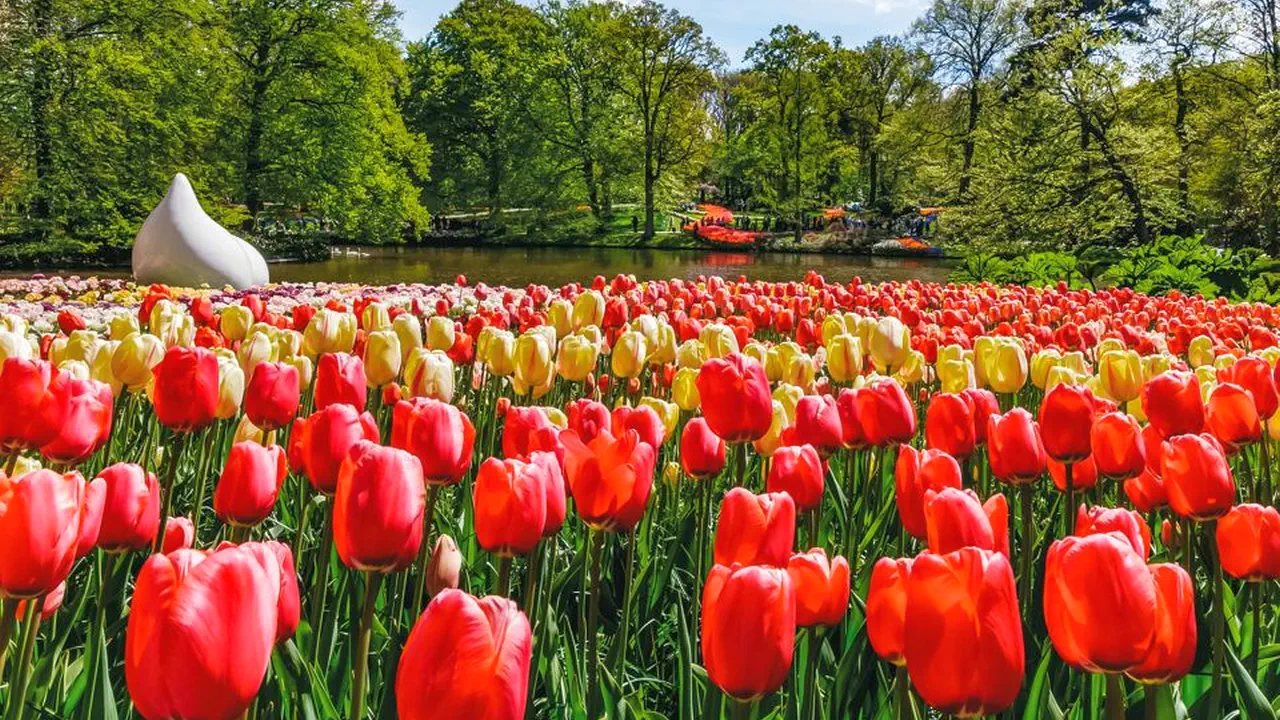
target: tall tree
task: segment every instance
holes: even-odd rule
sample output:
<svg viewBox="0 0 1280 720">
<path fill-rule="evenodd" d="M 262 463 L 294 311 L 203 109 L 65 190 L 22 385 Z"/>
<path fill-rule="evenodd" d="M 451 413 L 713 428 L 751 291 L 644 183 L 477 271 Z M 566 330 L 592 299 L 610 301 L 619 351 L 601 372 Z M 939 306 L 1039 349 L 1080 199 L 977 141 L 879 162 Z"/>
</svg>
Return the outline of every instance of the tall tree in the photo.
<svg viewBox="0 0 1280 720">
<path fill-rule="evenodd" d="M 1016 7 L 1011 0 L 934 0 L 933 4 L 915 24 L 915 30 L 923 39 L 938 68 L 963 87 L 968 99 L 967 125 L 962 140 L 962 164 L 958 194 L 961 200 L 968 198 L 975 145 L 975 134 L 979 120 L 982 84 L 991 76 L 1000 59 L 1014 44 L 1017 38 Z"/>
<path fill-rule="evenodd" d="M 874 205 L 880 196 L 881 182 L 881 149 L 878 145 L 882 131 L 896 113 L 906 107 L 929 84 L 933 71 L 932 61 L 923 51 L 909 49 L 900 38 L 881 36 L 874 39 L 859 50 L 859 62 L 849 64 L 857 73 L 853 81 L 858 89 L 858 100 L 868 140 L 866 147 L 868 187 L 867 202 Z"/>
<path fill-rule="evenodd" d="M 628 98 L 641 127 L 643 148 L 644 239 L 652 238 L 655 232 L 655 189 L 667 171 L 693 157 L 698 143 L 706 135 L 697 118 L 703 94 L 713 86 L 712 70 L 722 62 L 722 55 L 697 22 L 652 0 L 644 0 L 626 9 L 615 40 L 616 59 L 614 65 L 621 91 Z"/>
<path fill-rule="evenodd" d="M 819 123 L 823 97 L 818 72 L 830 49 L 815 32 L 804 32 L 794 25 L 776 26 L 768 38 L 757 42 L 747 53 L 746 60 L 752 64 L 752 71 L 763 79 L 762 85 L 767 102 L 771 107 L 779 137 L 780 198 L 790 203 L 795 225 L 794 234 L 797 241 L 801 238 L 806 207 L 802 186 L 804 173 L 803 166 L 813 143 L 811 135 L 822 127 Z"/>
</svg>

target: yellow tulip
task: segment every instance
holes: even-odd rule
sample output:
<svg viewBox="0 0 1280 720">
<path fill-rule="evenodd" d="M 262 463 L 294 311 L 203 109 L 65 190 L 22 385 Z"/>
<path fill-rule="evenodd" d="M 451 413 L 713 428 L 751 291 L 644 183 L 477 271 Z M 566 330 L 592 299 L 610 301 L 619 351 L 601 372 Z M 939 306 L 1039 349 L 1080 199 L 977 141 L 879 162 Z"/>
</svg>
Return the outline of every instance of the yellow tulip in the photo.
<svg viewBox="0 0 1280 720">
<path fill-rule="evenodd" d="M 1213 340 L 1204 334 L 1191 339 L 1187 351 L 1188 363 L 1192 368 L 1197 369 L 1203 366 L 1213 365 L 1214 357 Z"/>
<path fill-rule="evenodd" d="M 558 339 L 568 336 L 573 330 L 573 307 L 566 299 L 557 298 L 550 303 L 548 310 L 548 322 L 556 331 Z"/>
<path fill-rule="evenodd" d="M 266 362 L 274 362 L 278 360 L 277 347 L 265 333 L 252 333 L 242 342 L 237 352 L 237 358 L 247 378 L 251 378 L 254 370 L 259 363 Z"/>
<path fill-rule="evenodd" d="M 217 359 L 226 359 L 238 363 L 238 359 L 235 352 L 227 347 L 216 347 L 211 350 Z"/>
<path fill-rule="evenodd" d="M 1054 368 L 1062 365 L 1062 354 L 1055 349 L 1050 348 L 1039 351 L 1032 356 L 1030 363 L 1030 375 L 1032 383 L 1037 387 L 1043 390 L 1047 390 L 1049 373 Z"/>
<path fill-rule="evenodd" d="M 721 358 L 731 354 L 739 352 L 739 346 L 732 328 L 722 323 L 714 323 L 704 326 L 699 335 L 699 339 L 705 347 L 708 358 Z"/>
<path fill-rule="evenodd" d="M 908 328 L 897 318 L 892 316 L 885 316 L 878 320 L 871 335 L 869 349 L 874 364 L 879 372 L 893 372 L 907 360 L 910 349 L 910 336 Z"/>
<path fill-rule="evenodd" d="M 644 370 L 647 351 L 645 338 L 641 333 L 633 331 L 626 331 L 619 336 L 614 346 L 611 356 L 611 368 L 614 375 L 619 377 L 628 378 L 638 377 Z"/>
<path fill-rule="evenodd" d="M 112 360 L 115 350 L 120 346 L 120 341 L 102 341 L 90 364 L 90 374 L 91 378 L 108 385 L 111 389 L 113 394 L 118 396 L 122 390 L 123 384 L 120 380 L 116 378 L 112 370 Z"/>
<path fill-rule="evenodd" d="M 1216 357 L 1213 362 L 1213 366 L 1217 371 L 1221 371 L 1234 365 L 1237 361 L 1236 356 L 1229 353 L 1225 353 Z"/>
<path fill-rule="evenodd" d="M 655 316 L 648 314 L 641 314 L 631 320 L 629 325 L 629 329 L 640 333 L 644 336 L 647 344 L 651 346 L 657 342 L 658 338 L 658 328 L 660 321 Z"/>
<path fill-rule="evenodd" d="M 832 313 L 824 319 L 821 327 L 822 343 L 827 346 L 834 337 L 841 335 L 849 334 L 850 330 L 846 324 L 843 316 L 837 313 Z"/>
<path fill-rule="evenodd" d="M 391 319 L 387 305 L 381 302 L 372 302 L 364 307 L 361 316 L 361 326 L 367 332 L 373 332 L 391 327 Z"/>
<path fill-rule="evenodd" d="M 1027 382 L 1029 371 L 1027 359 L 1021 343 L 1011 338 L 1005 338 L 995 343 L 982 363 L 986 383 L 995 393 L 1011 394 L 1021 390 Z"/>
<path fill-rule="evenodd" d="M 1203 365 L 1195 368 L 1194 372 L 1198 378 L 1203 402 L 1207 403 L 1209 397 L 1212 391 L 1217 384 L 1217 370 L 1211 365 Z"/>
<path fill-rule="evenodd" d="M 1119 403 L 1126 403 L 1139 397 L 1143 381 L 1142 361 L 1140 356 L 1134 350 L 1111 350 L 1099 356 L 1098 373 L 1099 384 L 1107 396 Z"/>
<path fill-rule="evenodd" d="M 1076 385 L 1084 385 L 1089 376 L 1079 372 L 1065 365 L 1059 365 L 1051 368 L 1046 379 L 1045 391 L 1047 392 L 1059 384 Z"/>
<path fill-rule="evenodd" d="M 766 367 L 768 362 L 769 347 L 759 342 L 752 341 L 747 343 L 741 350 L 742 354 L 755 360 L 763 367 Z"/>
<path fill-rule="evenodd" d="M 515 371 L 516 337 L 508 331 L 495 329 L 490 335 L 483 358 L 489 372 L 496 377 L 506 377 L 512 375 Z"/>
<path fill-rule="evenodd" d="M 573 329 L 578 330 L 585 326 L 592 325 L 599 326 L 603 319 L 605 307 L 605 300 L 599 292 L 592 290 L 580 293 L 574 304 L 572 315 Z"/>
<path fill-rule="evenodd" d="M 757 453 L 763 457 L 771 457 L 782 444 L 782 434 L 792 424 L 794 416 L 793 411 L 788 411 L 785 405 L 775 398 L 772 403 L 772 420 L 768 433 L 753 443 Z"/>
<path fill-rule="evenodd" d="M 955 360 L 973 360 L 973 351 L 965 348 L 957 344 L 949 344 L 938 349 L 937 358 L 938 363 Z"/>
<path fill-rule="evenodd" d="M 0 363 L 9 358 L 32 359 L 36 353 L 30 341 L 24 336 L 10 331 L 0 330 Z"/>
<path fill-rule="evenodd" d="M 652 365 L 665 365 L 676 361 L 677 337 L 674 328 L 668 323 L 660 322 L 657 326 L 655 337 L 649 341 L 650 353 L 646 363 Z"/>
<path fill-rule="evenodd" d="M 1072 370 L 1081 375 L 1088 375 L 1092 374 L 1092 369 L 1083 352 L 1079 351 L 1071 351 L 1062 355 L 1062 365 Z"/>
<path fill-rule="evenodd" d="M 664 425 L 664 438 L 669 438 L 673 436 L 680 416 L 680 409 L 675 403 L 666 401 L 650 396 L 641 397 L 638 405 L 652 408 Z"/>
<path fill-rule="evenodd" d="M 772 398 L 777 401 L 782 403 L 788 418 L 793 419 L 795 415 L 795 411 L 799 401 L 806 394 L 802 387 L 784 382 L 779 384 L 774 390 L 772 394 Z"/>
<path fill-rule="evenodd" d="M 28 322 L 20 316 L 12 313 L 4 313 L 0 315 L 0 331 L 7 331 L 22 336 L 28 335 Z"/>
<path fill-rule="evenodd" d="M 445 352 L 420 348 L 413 351 L 404 369 L 404 376 L 409 394 L 414 397 L 426 397 L 436 399 L 447 403 L 452 401 L 454 392 L 454 367 L 452 361 Z"/>
<path fill-rule="evenodd" d="M 800 353 L 791 357 L 783 378 L 784 382 L 801 387 L 808 393 L 813 391 L 816 375 L 816 367 L 812 357 L 804 353 Z"/>
<path fill-rule="evenodd" d="M 284 361 L 298 370 L 301 391 L 306 391 L 310 386 L 314 377 L 314 363 L 307 355 L 296 355 Z"/>
<path fill-rule="evenodd" d="M 681 469 L 679 463 L 670 460 L 664 467 L 662 477 L 668 486 L 674 488 L 678 486 Z"/>
<path fill-rule="evenodd" d="M 421 324 L 417 317 L 409 313 L 403 313 L 395 318 L 392 323 L 392 329 L 398 336 L 401 352 L 401 367 L 406 364 L 410 353 L 414 350 L 423 346 Z M 476 357 L 481 357 L 478 347 Z"/>
<path fill-rule="evenodd" d="M 676 361 L 678 366 L 684 368 L 700 369 L 703 363 L 709 358 L 704 344 L 699 339 L 690 339 L 679 345 L 676 355 Z"/>
<path fill-rule="evenodd" d="M 364 362 L 367 384 L 372 388 L 379 388 L 394 382 L 399 375 L 401 367 L 401 349 L 398 335 L 390 327 L 370 332 L 366 340 Z"/>
<path fill-rule="evenodd" d="M 219 381 L 219 395 L 215 416 L 220 419 L 231 419 L 239 413 L 243 399 L 245 384 L 245 374 L 237 362 L 219 359 L 218 363 Z"/>
<path fill-rule="evenodd" d="M 784 378 L 793 358 L 798 355 L 803 353 L 803 349 L 796 342 L 786 341 L 773 346 L 769 348 L 763 365 L 766 371 L 767 378 L 772 382 L 780 381 Z"/>
<path fill-rule="evenodd" d="M 907 359 L 893 376 L 900 384 L 907 386 L 922 381 L 928 369 L 928 365 L 923 353 L 913 350 L 908 355 Z"/>
<path fill-rule="evenodd" d="M 563 411 L 557 408 L 548 406 L 538 406 L 538 408 L 547 418 L 551 424 L 561 429 L 565 429 L 569 426 L 567 417 Z"/>
<path fill-rule="evenodd" d="M 263 443 L 263 431 L 251 422 L 247 415 L 243 415 L 237 425 L 233 437 L 233 443 L 250 442 L 261 444 Z M 270 437 L 271 433 L 267 435 Z"/>
<path fill-rule="evenodd" d="M 112 316 L 108 324 L 110 339 L 120 341 L 132 333 L 140 330 L 139 322 L 135 316 L 131 313 L 121 313 Z"/>
<path fill-rule="evenodd" d="M 66 374 L 72 378 L 78 380 L 85 380 L 89 379 L 91 375 L 89 366 L 82 361 L 68 359 L 63 361 L 57 365 L 58 372 Z"/>
<path fill-rule="evenodd" d="M 577 330 L 576 334 L 586 339 L 596 346 L 598 354 L 602 352 L 606 345 L 603 332 L 599 326 L 590 325 Z"/>
<path fill-rule="evenodd" d="M 1273 368 L 1275 367 L 1280 358 L 1280 346 L 1271 346 L 1253 351 L 1253 354 L 1263 359 Z"/>
<path fill-rule="evenodd" d="M 444 316 L 436 315 L 429 318 L 427 328 L 427 347 L 433 350 L 448 351 L 453 347 L 456 337 L 454 321 Z"/>
<path fill-rule="evenodd" d="M 868 351 L 871 346 L 872 337 L 876 332 L 878 322 L 875 317 L 857 315 L 854 313 L 852 318 L 846 314 L 846 327 L 853 331 L 852 333 L 859 338 L 865 351 Z"/>
<path fill-rule="evenodd" d="M 322 354 L 339 352 L 350 353 L 354 345 L 357 328 L 356 317 L 349 313 L 341 313 L 322 307 L 311 319 L 303 333 L 303 352 L 310 357 L 317 357 Z"/>
<path fill-rule="evenodd" d="M 863 356 L 861 342 L 857 337 L 847 333 L 843 333 L 834 336 L 825 341 L 827 352 L 827 367 L 832 380 L 839 382 L 850 382 L 861 373 L 863 366 Z"/>
<path fill-rule="evenodd" d="M 1123 351 L 1127 349 L 1124 343 L 1121 339 L 1113 337 L 1109 337 L 1101 340 L 1094 349 L 1094 357 L 1100 360 L 1106 353 L 1114 351 Z"/>
<path fill-rule="evenodd" d="M 1148 419 L 1142 407 L 1141 398 L 1136 398 L 1125 403 L 1125 408 L 1128 414 L 1132 415 L 1138 422 L 1143 424 L 1147 423 Z"/>
<path fill-rule="evenodd" d="M 583 382 L 594 370 L 598 360 L 598 349 L 594 343 L 579 335 L 570 334 L 565 336 L 560 342 L 556 362 L 557 371 L 564 379 L 574 382 Z"/>
<path fill-rule="evenodd" d="M 1142 357 L 1143 373 L 1143 378 L 1144 382 L 1171 369 L 1177 360 L 1174 356 L 1166 353 L 1160 353 Z"/>
<path fill-rule="evenodd" d="M 250 327 L 253 323 L 253 315 L 250 309 L 242 305 L 230 305 L 223 308 L 220 314 L 221 319 L 219 327 L 222 333 L 231 342 L 243 340 L 246 336 Z"/>
<path fill-rule="evenodd" d="M 55 366 L 59 365 L 65 358 L 66 347 L 68 342 L 67 337 L 61 335 L 54 338 L 49 346 L 47 358 L 50 363 Z"/>
<path fill-rule="evenodd" d="M 152 368 L 162 360 L 165 353 L 165 347 L 159 338 L 153 335 L 136 332 L 125 337 L 115 349 L 111 362 L 113 375 L 125 385 L 130 391 L 137 392 L 146 386 L 152 377 Z"/>
<path fill-rule="evenodd" d="M 83 362 L 87 365 L 91 365 L 102 344 L 97 333 L 91 330 L 75 330 L 67 338 L 61 359 L 68 360 L 77 360 Z"/>
<path fill-rule="evenodd" d="M 696 411 L 700 406 L 700 394 L 696 384 L 698 370 L 693 368 L 681 367 L 675 373 L 672 384 L 672 396 L 674 401 L 683 411 Z"/>
<path fill-rule="evenodd" d="M 527 332 L 516 339 L 514 351 L 514 372 L 512 376 L 513 387 L 518 395 L 532 394 L 539 398 L 549 390 L 555 378 L 555 366 L 552 360 L 552 350 L 545 336 L 540 333 Z"/>
<path fill-rule="evenodd" d="M 303 340 L 302 334 L 293 330 L 285 329 L 276 332 L 273 339 L 277 349 L 277 355 L 282 361 L 286 361 L 300 354 Z"/>
<path fill-rule="evenodd" d="M 936 366 L 936 372 L 943 392 L 952 393 L 957 393 L 976 387 L 974 364 L 968 359 L 963 357 L 958 359 L 952 358 L 944 360 L 940 358 Z"/>
</svg>

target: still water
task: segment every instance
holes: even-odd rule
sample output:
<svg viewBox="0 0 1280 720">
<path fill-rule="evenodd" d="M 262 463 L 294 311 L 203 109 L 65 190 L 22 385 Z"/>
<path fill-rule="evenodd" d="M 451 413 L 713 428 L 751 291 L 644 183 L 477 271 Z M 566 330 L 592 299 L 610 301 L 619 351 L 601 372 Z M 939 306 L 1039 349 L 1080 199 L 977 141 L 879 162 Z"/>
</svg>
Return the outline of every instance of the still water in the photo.
<svg viewBox="0 0 1280 720">
<path fill-rule="evenodd" d="M 492 247 L 365 247 L 339 248 L 330 260 L 317 263 L 286 263 L 270 265 L 273 281 L 340 281 L 379 284 L 410 282 L 449 282 L 462 273 L 472 282 L 483 281 L 491 285 L 521 286 L 534 282 L 555 286 L 576 281 L 586 281 L 598 274 L 609 278 L 619 273 L 634 273 L 638 279 L 694 278 L 700 275 L 719 275 L 735 278 L 739 275 L 769 281 L 802 279 L 806 270 L 815 269 L 831 282 L 845 282 L 857 275 L 870 282 L 917 279 L 944 282 L 951 269 L 947 261 L 936 259 L 873 258 L 865 256 L 780 253 L 739 253 L 705 250 L 670 250 L 619 248 Z"/>
<path fill-rule="evenodd" d="M 286 262 L 270 264 L 271 280 L 278 282 L 353 282 L 372 285 L 451 282 L 460 273 L 473 282 L 520 287 L 533 282 L 556 286 L 576 281 L 585 282 L 598 274 L 610 278 L 619 273 L 633 273 L 640 279 L 694 278 L 700 275 L 716 275 L 773 281 L 800 280 L 808 269 L 815 269 L 831 282 L 846 282 L 856 275 L 869 282 L 918 279 L 931 282 L 945 282 L 951 267 L 947 260 L 785 253 L 739 253 L 710 250 L 674 250 L 629 248 L 498 247 L 338 247 L 328 261 L 310 263 Z M 114 277 L 129 277 L 128 268 L 102 269 L 66 268 L 44 274 Z M 28 276 L 30 271 L 4 271 L 0 276 Z"/>
</svg>

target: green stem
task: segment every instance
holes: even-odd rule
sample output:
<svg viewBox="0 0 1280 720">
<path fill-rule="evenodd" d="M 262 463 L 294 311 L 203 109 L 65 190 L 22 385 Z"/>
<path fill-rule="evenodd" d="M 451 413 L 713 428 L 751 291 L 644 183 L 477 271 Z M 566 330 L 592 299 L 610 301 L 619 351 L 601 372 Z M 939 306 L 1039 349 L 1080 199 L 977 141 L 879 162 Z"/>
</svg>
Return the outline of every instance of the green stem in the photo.
<svg viewBox="0 0 1280 720">
<path fill-rule="evenodd" d="M 433 550 L 431 540 L 435 508 L 437 502 L 440 485 L 428 485 L 427 492 L 426 505 L 424 513 L 424 527 L 423 536 L 416 567 L 416 577 L 411 622 L 415 622 L 422 612 L 424 605 L 426 573 L 430 556 Z"/>
<path fill-rule="evenodd" d="M 234 525 L 231 531 L 231 542 L 238 545 L 248 541 L 250 538 L 252 526 Z"/>
<path fill-rule="evenodd" d="M 332 504 L 328 502 L 329 506 L 325 514 L 322 544 L 316 559 L 315 570 L 311 592 L 310 611 L 310 625 L 312 629 L 313 642 L 311 650 L 311 658 L 313 663 L 318 656 L 321 639 L 320 628 L 324 617 L 333 541 L 333 521 Z"/>
<path fill-rule="evenodd" d="M 5 597 L 0 603 L 0 642 L 0 682 L 3 682 L 9 642 L 16 624 L 16 613 L 20 600 Z"/>
<path fill-rule="evenodd" d="M 1109 673 L 1106 677 L 1106 684 L 1105 717 L 1109 720 L 1125 720 L 1125 696 L 1123 675 Z"/>
<path fill-rule="evenodd" d="M 509 585 L 510 573 L 513 559 L 510 555 L 505 555 L 500 557 L 499 561 L 498 576 L 495 588 L 495 594 L 505 598 L 509 595 Z"/>
<path fill-rule="evenodd" d="M 630 630 L 630 619 L 634 590 L 633 585 L 635 548 L 637 540 L 634 528 L 629 534 L 627 540 L 626 565 L 624 571 L 625 582 L 624 591 L 624 600 L 621 612 L 621 631 L 619 637 L 619 666 L 617 676 L 620 683 L 625 679 L 626 665 L 626 656 L 629 642 Z"/>
<path fill-rule="evenodd" d="M 177 433 L 170 449 L 172 453 L 165 478 L 161 485 L 161 505 L 162 509 L 158 531 L 153 543 L 153 552 L 159 552 L 162 547 L 166 530 L 168 519 L 172 513 L 175 486 L 178 466 L 188 433 Z"/>
<path fill-rule="evenodd" d="M 37 640 L 44 597 L 28 599 L 26 613 L 23 623 L 24 631 L 15 679 L 11 684 L 8 702 L 11 708 L 9 720 L 22 720 L 25 713 L 26 699 L 32 668 L 32 661 Z"/>
<path fill-rule="evenodd" d="M 21 449 L 16 448 L 11 450 L 8 456 L 5 467 L 5 476 L 11 479 L 16 469 L 17 463 L 21 455 Z"/>
<path fill-rule="evenodd" d="M 365 682 L 368 671 L 368 659 L 373 619 L 377 597 L 383 577 L 379 572 L 367 572 L 363 608 L 357 640 L 355 664 L 353 671 L 351 709 L 350 720 L 363 720 L 365 704 Z"/>
<path fill-rule="evenodd" d="M 1021 486 L 1019 492 L 1020 502 L 1021 539 L 1020 558 L 1021 569 L 1020 576 L 1020 598 L 1026 617 L 1029 621 L 1031 615 L 1032 571 L 1034 560 L 1033 485 L 1028 483 Z"/>
<path fill-rule="evenodd" d="M 805 671 L 806 672 L 803 698 L 806 716 L 807 720 L 816 720 L 818 705 L 816 678 L 823 630 L 820 626 L 808 629 L 808 654 Z"/>
<path fill-rule="evenodd" d="M 206 430 L 203 452 L 198 464 L 198 473 L 194 508 L 193 513 L 193 547 L 199 547 L 199 537 L 200 523 L 206 495 L 208 474 L 207 458 L 211 456 L 214 440 L 218 432 L 217 426 L 212 426 Z M 297 556 L 295 547 L 295 558 Z"/>
<path fill-rule="evenodd" d="M 894 687 L 895 707 L 894 720 L 910 720 L 914 715 L 911 704 L 909 676 L 905 665 L 897 666 Z"/>
<path fill-rule="evenodd" d="M 586 645 L 588 676 L 588 718 L 599 718 L 599 694 L 598 689 L 599 664 L 597 631 L 600 611 L 600 566 L 604 537 L 604 532 L 592 529 L 588 534 L 591 569 L 590 577 L 591 587 L 586 635 Z"/>
<path fill-rule="evenodd" d="M 1213 576 L 1213 597 L 1212 642 L 1213 673 L 1207 717 L 1214 718 L 1220 717 L 1223 691 L 1223 684 L 1225 617 L 1223 605 L 1223 572 L 1215 541 L 1216 521 L 1210 521 L 1204 525 L 1208 543 Z"/>
<path fill-rule="evenodd" d="M 855 533 L 855 505 L 857 494 L 855 471 L 856 470 L 859 450 L 851 449 L 847 451 L 845 466 L 846 502 L 845 535 L 842 550 L 848 557 L 849 562 L 854 564 L 852 568 L 855 573 L 857 572 L 857 558 L 851 547 Z"/>
<path fill-rule="evenodd" d="M 1270 452 L 1269 448 L 1270 440 L 1268 421 L 1264 419 L 1263 424 L 1263 430 L 1261 442 L 1261 456 L 1263 467 L 1261 487 L 1261 491 L 1259 496 L 1254 502 L 1268 506 L 1272 505 L 1271 490 L 1271 475 Z"/>
<path fill-rule="evenodd" d="M 1252 679 L 1257 682 L 1260 646 L 1260 640 L 1262 632 L 1262 606 L 1264 601 L 1262 583 L 1251 583 L 1252 589 L 1252 604 L 1253 630 L 1251 636 L 1251 647 L 1249 667 Z"/>
<path fill-rule="evenodd" d="M 1074 519 L 1076 511 L 1075 504 L 1075 491 L 1073 481 L 1073 463 L 1069 462 L 1065 464 L 1065 486 L 1066 500 L 1063 512 L 1063 535 L 1068 536 L 1074 534 Z"/>
<path fill-rule="evenodd" d="M 83 717 L 88 718 L 93 704 L 93 697 L 98 686 L 97 675 L 101 662 L 97 655 L 98 639 L 102 638 L 102 648 L 106 648 L 105 623 L 106 619 L 107 603 L 114 590 L 114 579 L 123 555 L 99 555 L 98 574 L 99 592 L 95 618 L 92 627 L 92 642 L 87 644 L 85 670 L 88 681 L 85 690 L 86 696 L 79 705 L 84 710 Z"/>
<path fill-rule="evenodd" d="M 749 720 L 752 713 L 753 702 L 740 700 L 726 696 L 726 701 L 730 706 L 730 716 L 731 720 Z"/>
<path fill-rule="evenodd" d="M 524 592 L 523 608 L 530 621 L 531 627 L 534 623 L 536 607 L 534 603 L 541 569 L 541 559 L 547 544 L 540 541 L 530 556 L 526 571 L 526 581 Z"/>
</svg>

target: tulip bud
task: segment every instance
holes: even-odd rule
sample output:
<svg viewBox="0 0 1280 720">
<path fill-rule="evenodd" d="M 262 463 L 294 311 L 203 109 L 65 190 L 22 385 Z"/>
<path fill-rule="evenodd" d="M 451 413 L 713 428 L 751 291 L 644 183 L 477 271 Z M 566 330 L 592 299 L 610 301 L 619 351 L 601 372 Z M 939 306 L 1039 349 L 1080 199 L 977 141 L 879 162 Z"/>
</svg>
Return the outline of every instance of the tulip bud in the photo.
<svg viewBox="0 0 1280 720">
<path fill-rule="evenodd" d="M 224 336 L 232 342 L 244 340 L 247 335 L 249 327 L 254 323 L 252 311 L 243 305 L 230 305 L 223 308 L 220 314 L 221 319 L 219 327 Z"/>
<path fill-rule="evenodd" d="M 434 597 L 444 590 L 458 587 L 463 559 L 461 552 L 453 539 L 445 533 L 437 539 L 430 557 L 425 578 L 427 595 Z"/>
<path fill-rule="evenodd" d="M 379 388 L 394 382 L 399 375 L 402 359 L 399 336 L 392 329 L 381 329 L 369 333 L 366 341 L 364 359 L 364 367 L 369 387 Z"/>
<path fill-rule="evenodd" d="M 634 331 L 629 331 L 622 334 L 618 339 L 613 348 L 611 358 L 611 368 L 614 375 L 623 378 L 633 378 L 638 376 L 644 369 L 647 353 L 646 340 L 642 334 Z"/>
<path fill-rule="evenodd" d="M 456 338 L 455 333 L 454 321 L 446 316 L 436 315 L 428 319 L 427 334 L 427 345 L 429 349 L 447 351 L 452 348 Z"/>
</svg>

